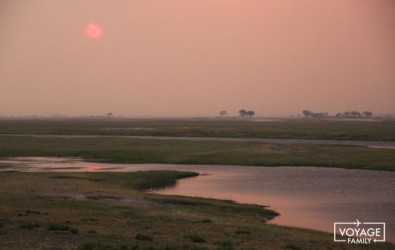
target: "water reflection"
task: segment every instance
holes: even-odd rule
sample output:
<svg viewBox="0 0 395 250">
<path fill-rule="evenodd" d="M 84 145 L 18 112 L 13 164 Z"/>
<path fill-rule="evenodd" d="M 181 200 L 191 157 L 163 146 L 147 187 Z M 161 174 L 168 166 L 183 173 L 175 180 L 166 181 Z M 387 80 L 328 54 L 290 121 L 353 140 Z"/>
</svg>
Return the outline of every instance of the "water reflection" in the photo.
<svg viewBox="0 0 395 250">
<path fill-rule="evenodd" d="M 99 165 L 95 163 L 91 163 L 89 164 L 88 165 L 88 172 L 98 172 L 103 171 Z"/>
<path fill-rule="evenodd" d="M 269 206 L 281 214 L 269 223 L 302 227 L 332 232 L 334 221 L 354 221 L 358 219 L 362 221 L 375 221 L 386 222 L 387 230 L 387 239 L 395 241 L 395 220 L 394 216 L 395 206 L 395 200 L 391 194 L 394 190 L 395 178 L 395 172 L 338 169 L 332 168 L 298 167 L 266 167 L 194 165 L 148 164 L 114 164 L 86 162 L 76 158 L 13 158 L 0 160 L 0 170 L 31 171 L 31 172 L 50 171 L 66 172 L 71 171 L 116 171 L 121 172 L 143 170 L 169 170 L 192 171 L 200 173 L 198 177 L 180 180 L 175 187 L 158 190 L 155 193 L 181 195 L 234 200 L 241 203 L 249 203 Z"/>
</svg>

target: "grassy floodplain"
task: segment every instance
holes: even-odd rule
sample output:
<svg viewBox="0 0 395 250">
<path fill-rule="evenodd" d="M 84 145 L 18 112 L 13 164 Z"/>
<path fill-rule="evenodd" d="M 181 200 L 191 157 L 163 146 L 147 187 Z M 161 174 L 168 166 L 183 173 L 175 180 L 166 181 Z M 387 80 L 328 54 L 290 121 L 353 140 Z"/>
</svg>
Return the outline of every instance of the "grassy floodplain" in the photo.
<svg viewBox="0 0 395 250">
<path fill-rule="evenodd" d="M 80 157 L 92 161 L 102 161 L 118 163 L 157 163 L 190 164 L 246 165 L 255 166 L 314 166 L 380 170 L 386 170 L 391 171 L 395 170 L 395 155 L 393 149 L 381 149 L 356 146 L 291 144 L 273 144 L 258 142 L 233 142 L 211 141 L 159 140 L 152 140 L 108 137 L 96 138 L 59 138 L 0 136 L 0 157 L 33 156 Z"/>
<path fill-rule="evenodd" d="M 369 245 L 346 245 L 333 242 L 333 234 L 310 230 L 266 224 L 277 213 L 264 207 L 253 205 L 238 204 L 228 201 L 149 194 L 141 190 L 173 185 L 178 178 L 194 177 L 195 173 L 167 171 L 150 171 L 129 173 L 30 173 L 0 172 L 0 249 L 362 249 L 392 249 L 393 245 L 389 243 Z M 294 144 L 273 144 L 257 142 L 192 141 L 178 140 L 148 140 L 110 137 L 90 138 L 65 138 L 0 136 L 0 157 L 33 156 L 46 156 L 81 157 L 87 160 L 126 163 L 223 164 L 232 165 L 279 166 L 313 166 L 387 170 L 395 170 L 395 158 L 392 149 L 378 149 L 366 147 Z M 209 119 L 120 120 L 111 119 L 4 120 L 0 121 L 0 134 L 95 135 L 141 135 L 231 137 L 370 140 L 395 141 L 395 121 L 332 121 L 303 119 L 299 120 L 250 121 Z"/>
<path fill-rule="evenodd" d="M 26 173 L 6 172 L 0 173 L 0 249 L 7 249 L 344 249 L 345 245 L 332 242 L 332 234 L 309 230 L 265 224 L 265 221 L 277 215 L 274 211 L 255 205 L 242 205 L 228 201 L 149 194 L 140 190 L 147 188 L 173 185 L 176 179 L 194 176 L 194 173 L 169 171 L 149 171 L 147 172 L 117 173 Z M 347 245 L 347 249 L 391 249 L 391 243 L 381 243 L 368 246 L 360 245 Z"/>
<path fill-rule="evenodd" d="M 395 141 L 395 120 L 381 120 L 377 119 L 355 120 L 329 119 L 264 119 L 260 120 L 254 119 L 221 119 L 217 118 L 209 119 L 128 119 L 106 118 L 93 118 L 89 119 L 0 119 L 0 134 L 50 134 L 65 135 L 69 134 L 100 135 L 138 135 L 161 136 L 185 136 L 214 137 L 275 138 L 298 139 L 322 139 L 345 140 L 372 140 Z"/>
</svg>

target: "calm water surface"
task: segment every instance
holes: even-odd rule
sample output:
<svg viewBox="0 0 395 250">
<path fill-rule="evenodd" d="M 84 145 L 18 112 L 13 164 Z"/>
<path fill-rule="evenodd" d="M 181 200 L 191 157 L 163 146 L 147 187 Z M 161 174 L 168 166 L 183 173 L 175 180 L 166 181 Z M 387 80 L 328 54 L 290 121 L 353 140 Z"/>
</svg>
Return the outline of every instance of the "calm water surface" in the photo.
<svg viewBox="0 0 395 250">
<path fill-rule="evenodd" d="M 86 162 L 75 158 L 18 158 L 0 159 L 0 171 L 10 170 L 35 172 L 52 171 L 64 172 L 81 171 L 125 171 L 148 170 L 170 170 L 193 171 L 202 174 L 197 177 L 180 180 L 175 187 L 155 191 L 156 193 L 181 195 L 233 200 L 242 203 L 249 203 L 269 206 L 281 214 L 269 223 L 301 227 L 333 232 L 333 222 L 346 221 L 352 222 L 357 219 L 362 222 L 386 222 L 386 235 L 388 240 L 395 242 L 395 198 L 394 194 L 395 182 L 395 172 L 339 169 L 333 168 L 303 167 L 254 167 L 242 166 L 198 165 L 146 164 L 114 164 Z"/>
</svg>

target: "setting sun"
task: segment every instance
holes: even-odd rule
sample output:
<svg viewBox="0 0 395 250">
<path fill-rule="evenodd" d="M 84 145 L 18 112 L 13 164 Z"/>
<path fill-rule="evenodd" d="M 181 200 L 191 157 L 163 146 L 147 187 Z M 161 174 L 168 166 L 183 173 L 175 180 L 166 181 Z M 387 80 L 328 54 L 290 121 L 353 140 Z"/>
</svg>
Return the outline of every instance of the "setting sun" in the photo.
<svg viewBox="0 0 395 250">
<path fill-rule="evenodd" d="M 99 25 L 98 25 L 94 23 L 90 23 L 90 25 L 89 23 L 86 29 L 86 34 L 90 37 L 95 39 L 100 37 L 102 34 L 102 30 Z"/>
</svg>

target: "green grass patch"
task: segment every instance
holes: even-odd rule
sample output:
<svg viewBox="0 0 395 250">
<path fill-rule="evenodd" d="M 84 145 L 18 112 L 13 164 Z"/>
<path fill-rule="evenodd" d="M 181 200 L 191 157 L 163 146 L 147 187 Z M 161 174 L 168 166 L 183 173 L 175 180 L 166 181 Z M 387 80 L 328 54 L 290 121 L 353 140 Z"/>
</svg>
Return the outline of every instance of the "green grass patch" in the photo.
<svg viewBox="0 0 395 250">
<path fill-rule="evenodd" d="M 220 200 L 204 198 L 193 197 L 186 199 L 181 196 L 168 196 L 150 195 L 149 199 L 156 201 L 162 204 L 169 204 L 179 206 L 186 208 L 191 211 L 201 212 L 210 211 L 211 214 L 220 214 L 224 216 L 253 216 L 260 219 L 262 221 L 266 221 L 271 219 L 279 215 L 278 213 L 274 211 L 258 205 L 252 205 L 239 204 L 232 201 L 226 200 Z"/>
<path fill-rule="evenodd" d="M 202 243 L 206 242 L 206 240 L 200 236 L 196 234 L 192 234 L 194 235 L 184 235 L 183 237 L 190 240 L 191 241 L 195 243 Z"/>
<path fill-rule="evenodd" d="M 223 250 L 230 250 L 234 249 L 234 243 L 230 240 L 220 240 L 222 241 L 217 241 L 216 244 L 221 246 Z"/>
<path fill-rule="evenodd" d="M 125 250 L 132 249 L 134 250 L 143 249 L 136 244 L 132 245 L 123 243 L 103 242 L 84 242 L 77 248 L 80 250 Z"/>
<path fill-rule="evenodd" d="M 25 210 L 25 215 L 27 216 L 33 214 L 34 215 L 38 215 L 43 214 L 39 211 L 28 209 L 29 210 Z"/>
<path fill-rule="evenodd" d="M 324 145 L 290 144 L 273 144 L 257 142 L 192 141 L 162 140 L 148 140 L 125 138 L 44 138 L 0 136 L 0 157 L 29 156 L 72 157 L 81 157 L 87 160 L 120 163 L 154 163 L 187 164 L 239 165 L 264 166 L 301 166 L 334 167 L 358 169 L 387 170 L 391 171 L 395 170 L 395 155 L 393 149 L 382 149 L 354 146 Z M 51 178 L 60 179 L 72 178 L 58 174 Z M 73 176 L 77 179 L 84 177 L 78 176 Z M 95 180 L 100 181 L 100 177 Z"/>
<path fill-rule="evenodd" d="M 151 241 L 153 240 L 152 236 L 144 234 L 136 234 L 135 239 L 143 241 Z"/>
<path fill-rule="evenodd" d="M 29 222 L 25 222 L 20 225 L 20 227 L 24 229 L 28 229 L 30 230 L 35 228 L 39 228 L 40 226 L 40 224 L 38 222 L 34 221 L 27 221 Z"/>
<path fill-rule="evenodd" d="M 237 235 L 244 234 L 251 234 L 251 232 L 249 230 L 245 229 L 239 229 L 235 231 L 235 234 L 239 234 Z"/>
<path fill-rule="evenodd" d="M 52 231 L 68 231 L 74 234 L 77 234 L 78 232 L 78 230 L 74 227 L 67 224 L 52 223 L 47 226 L 47 230 Z"/>
<path fill-rule="evenodd" d="M 88 217 L 90 218 L 85 218 L 80 221 L 83 221 L 96 222 L 99 220 L 93 217 Z"/>
<path fill-rule="evenodd" d="M 115 184 L 130 188 L 141 190 L 150 189 L 156 189 L 166 187 L 175 186 L 177 179 L 192 177 L 198 176 L 198 174 L 193 172 L 166 171 L 154 171 L 142 171 L 122 173 L 110 172 L 112 173 L 93 173 L 89 179 L 96 182 L 102 182 Z"/>
</svg>

